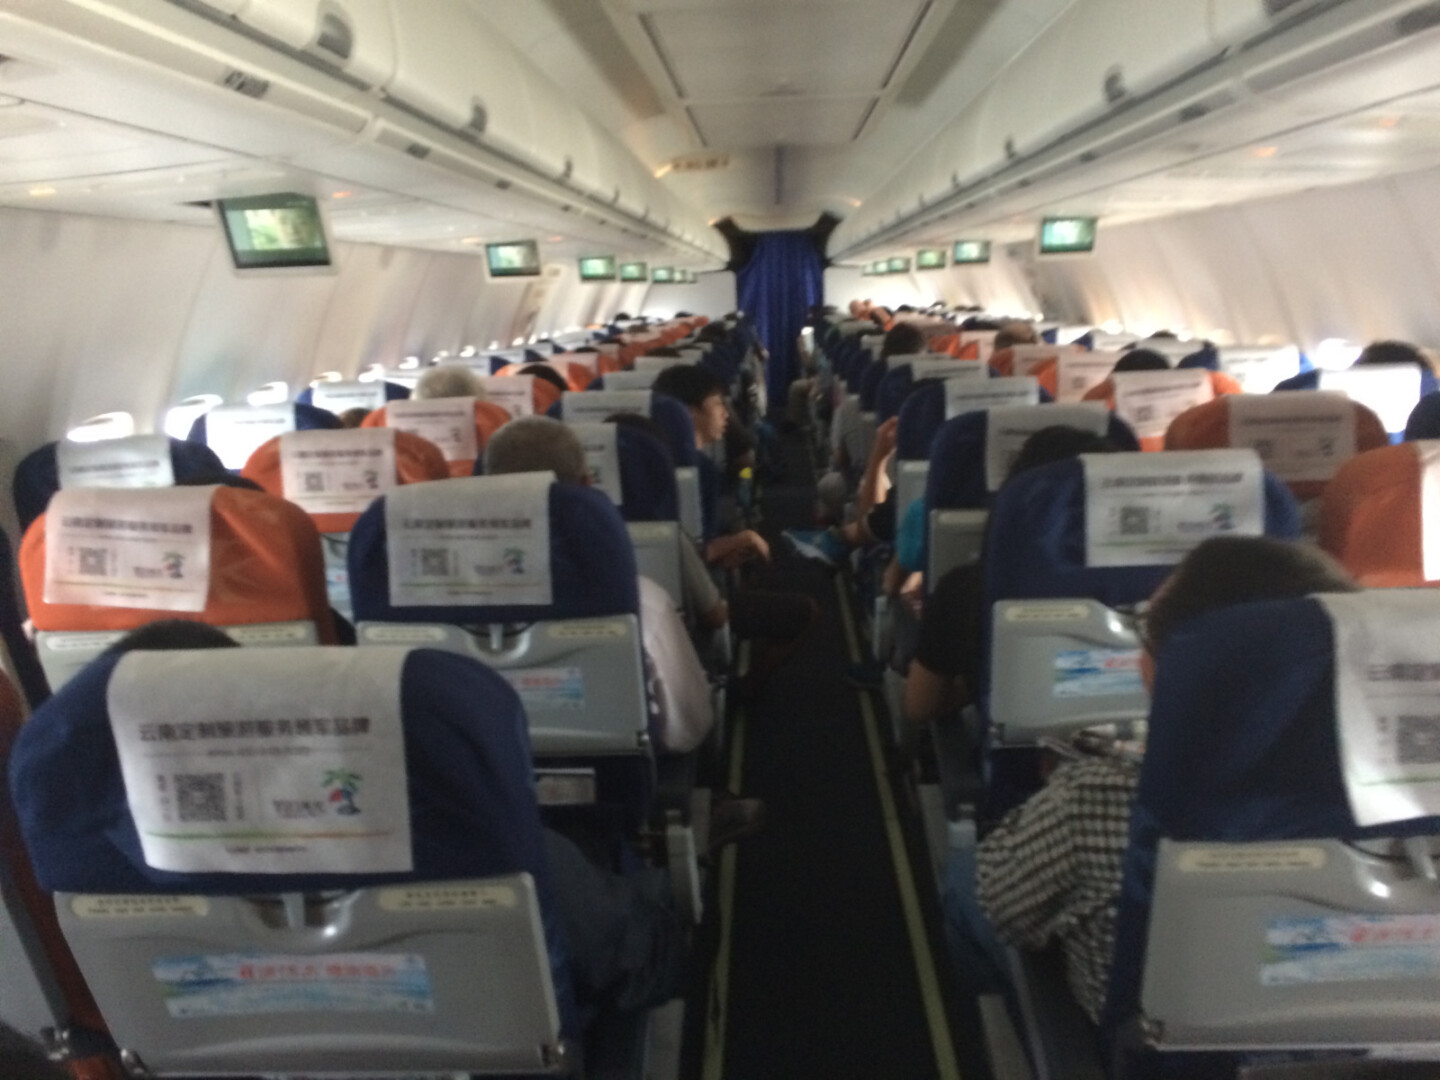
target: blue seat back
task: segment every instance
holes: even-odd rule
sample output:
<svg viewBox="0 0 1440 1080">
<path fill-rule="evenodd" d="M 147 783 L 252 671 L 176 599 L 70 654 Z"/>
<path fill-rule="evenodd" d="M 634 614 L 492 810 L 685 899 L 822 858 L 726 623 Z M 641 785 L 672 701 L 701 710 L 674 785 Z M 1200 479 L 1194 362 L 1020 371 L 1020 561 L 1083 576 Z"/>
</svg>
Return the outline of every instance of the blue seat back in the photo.
<svg viewBox="0 0 1440 1080">
<path fill-rule="evenodd" d="M 688 409 L 682 402 L 661 393 L 651 393 L 650 419 L 663 431 L 665 444 L 677 467 L 693 466 L 696 462 L 697 454 L 693 422 Z M 563 400 L 555 403 L 546 413 L 552 418 L 563 420 Z M 602 389 L 593 382 L 588 389 Z"/>
<path fill-rule="evenodd" d="M 1309 598 L 1240 605 L 1209 613 L 1179 626 L 1158 657 L 1146 752 L 1134 808 L 1116 931 L 1116 947 L 1104 1019 L 1107 1032 L 1137 1011 L 1159 840 L 1231 842 L 1334 838 L 1345 840 L 1432 834 L 1440 830 L 1440 819 L 1433 817 L 1362 829 L 1353 819 L 1345 789 L 1335 713 L 1334 636 L 1330 619 L 1319 601 Z"/>
<path fill-rule="evenodd" d="M 361 515 L 351 533 L 348 557 L 354 614 L 358 621 L 464 624 L 518 623 L 640 613 L 633 550 L 622 518 L 605 493 L 578 485 L 555 483 L 549 489 L 550 551 L 553 603 L 549 605 L 472 606 L 397 606 L 391 605 L 385 510 L 387 499 L 378 499 Z"/>
<path fill-rule="evenodd" d="M 1086 566 L 1085 481 L 1083 463 L 1077 458 L 1031 469 L 1007 483 L 994 500 L 990 520 L 990 542 L 986 562 L 986 601 L 1056 597 L 1092 598 L 1111 607 L 1137 603 L 1148 598 L 1170 571 L 1168 566 L 1092 567 Z M 1267 471 L 1264 475 L 1265 535 L 1285 539 L 1298 539 L 1302 532 L 1298 507 L 1285 485 Z"/>
<path fill-rule="evenodd" d="M 350 874 L 177 873 L 148 867 L 130 810 L 110 722 L 107 697 L 111 676 L 123 657 L 111 652 L 100 657 L 52 697 L 23 728 L 11 755 L 10 782 L 21 828 L 40 884 L 47 890 L 80 893 L 242 895 L 343 890 L 388 883 L 457 880 L 526 871 L 536 879 L 562 1014 L 574 1018 L 574 1007 L 533 782 L 526 719 L 516 694 L 499 675 L 464 657 L 424 649 L 412 651 L 403 662 L 400 691 L 412 840 L 413 870 L 404 873 Z"/>
<path fill-rule="evenodd" d="M 31 523 L 44 513 L 51 497 L 60 489 L 57 459 L 57 442 L 50 442 L 31 452 L 17 466 L 13 482 L 14 501 L 22 532 L 28 529 Z M 176 483 L 207 477 L 213 477 L 226 471 L 217 455 L 202 443 L 171 438 L 169 442 L 172 467 Z"/>
<path fill-rule="evenodd" d="M 904 398 L 898 413 L 899 421 L 897 430 L 896 457 L 901 460 L 929 460 L 933 458 L 932 447 L 937 433 L 947 421 L 946 392 L 943 379 L 925 382 Z M 1040 403 L 1052 403 L 1054 398 L 1041 386 L 1039 393 Z"/>
</svg>

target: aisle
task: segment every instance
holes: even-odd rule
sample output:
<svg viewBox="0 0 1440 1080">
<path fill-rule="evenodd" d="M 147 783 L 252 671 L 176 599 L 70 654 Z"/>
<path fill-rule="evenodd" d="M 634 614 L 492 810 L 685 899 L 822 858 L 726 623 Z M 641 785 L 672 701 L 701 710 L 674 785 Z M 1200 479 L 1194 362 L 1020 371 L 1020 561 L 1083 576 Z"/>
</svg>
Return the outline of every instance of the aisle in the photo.
<svg viewBox="0 0 1440 1080">
<path fill-rule="evenodd" d="M 849 656 L 838 582 L 828 570 L 785 553 L 777 532 L 786 525 L 805 524 L 814 487 L 805 448 L 797 437 L 786 444 L 788 485 L 767 492 L 765 532 L 775 540 L 777 585 L 810 594 L 823 609 L 822 620 L 806 643 L 748 711 L 741 740 L 739 778 L 744 794 L 765 798 L 769 816 L 765 831 L 735 847 L 732 881 L 721 867 L 720 899 L 722 939 L 711 996 L 705 1080 L 756 1080 L 779 1077 L 873 1080 L 884 1077 L 976 1080 L 986 1074 L 974 1045 L 955 1047 L 947 1019 L 942 954 L 933 934 L 935 902 L 927 874 L 913 885 L 921 828 L 903 799 L 894 799 L 881 748 L 882 717 L 862 715 L 861 694 L 843 676 Z"/>
</svg>

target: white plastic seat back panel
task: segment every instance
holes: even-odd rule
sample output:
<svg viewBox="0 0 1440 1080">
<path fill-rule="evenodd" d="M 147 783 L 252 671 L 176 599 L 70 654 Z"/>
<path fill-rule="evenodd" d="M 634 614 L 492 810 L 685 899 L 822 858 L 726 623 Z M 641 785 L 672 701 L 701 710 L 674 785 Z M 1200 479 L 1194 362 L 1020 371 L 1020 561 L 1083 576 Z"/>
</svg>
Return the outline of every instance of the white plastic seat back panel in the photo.
<svg viewBox="0 0 1440 1080">
<path fill-rule="evenodd" d="M 1436 1002 L 1440 1000 L 1440 885 L 1423 877 L 1406 857 L 1381 857 L 1333 839 L 1244 844 L 1179 843 L 1161 840 L 1142 990 L 1143 1013 L 1161 1025 L 1159 1045 L 1166 1049 L 1279 1049 L 1309 1047 L 1407 1047 L 1440 1061 L 1440 1029 L 1436 1025 Z"/>
<path fill-rule="evenodd" d="M 1091 599 L 1003 600 L 994 606 L 993 621 L 990 709 L 994 741 L 1000 745 L 1030 745 L 1043 736 L 1062 737 L 1086 727 L 1102 724 L 1132 724 L 1146 719 L 1150 701 L 1139 674 L 1140 648 L 1132 626 L 1116 612 Z"/>
<path fill-rule="evenodd" d="M 895 498 L 896 526 L 898 528 L 912 502 L 924 496 L 930 465 L 929 461 L 898 460 L 895 492 L 891 497 Z"/>
<path fill-rule="evenodd" d="M 105 650 L 125 637 L 127 631 L 39 631 L 36 635 L 36 646 L 40 661 L 51 689 L 56 691 Z M 313 623 L 306 621 L 251 624 L 219 628 L 243 646 L 310 646 L 319 644 L 318 631 Z"/>
<path fill-rule="evenodd" d="M 675 473 L 679 499 L 680 525 L 687 535 L 697 539 L 703 537 L 703 521 L 702 498 L 698 466 L 683 466 L 675 468 Z"/>
<path fill-rule="evenodd" d="M 527 716 L 533 751 L 538 755 L 601 755 L 636 754 L 645 751 L 648 720 L 638 618 L 631 615 L 534 623 L 505 638 L 499 649 L 491 648 L 487 626 L 472 631 L 451 624 L 362 622 L 356 627 L 359 646 L 398 645 L 443 649 L 472 657 L 501 673 L 517 691 Z"/>
<path fill-rule="evenodd" d="M 323 1074 L 330 1075 L 540 1071 L 559 1043 L 559 1019 L 534 884 L 528 873 L 486 879 L 370 887 L 321 901 L 306 897 L 304 926 L 288 926 L 279 897 L 179 896 L 131 897 L 58 894 L 56 899 L 63 930 L 118 1044 L 135 1053 L 157 1075 Z"/>
<path fill-rule="evenodd" d="M 0 1021 L 32 1039 L 40 1040 L 46 1029 L 58 1031 L 64 1027 L 68 1011 L 28 912 L 18 894 L 6 864 L 0 859 L 0 956 L 3 960 L 3 975 L 0 979 Z"/>
<path fill-rule="evenodd" d="M 943 575 L 953 569 L 978 562 L 981 555 L 988 512 L 984 510 L 931 510 L 928 515 L 929 523 L 929 552 L 926 572 L 927 588 L 934 589 Z"/>
<path fill-rule="evenodd" d="M 635 554 L 638 572 L 661 586 L 667 591 L 674 606 L 679 609 L 683 603 L 683 584 L 679 544 L 690 541 L 682 539 L 678 523 L 666 521 L 628 523 L 627 527 Z"/>
</svg>

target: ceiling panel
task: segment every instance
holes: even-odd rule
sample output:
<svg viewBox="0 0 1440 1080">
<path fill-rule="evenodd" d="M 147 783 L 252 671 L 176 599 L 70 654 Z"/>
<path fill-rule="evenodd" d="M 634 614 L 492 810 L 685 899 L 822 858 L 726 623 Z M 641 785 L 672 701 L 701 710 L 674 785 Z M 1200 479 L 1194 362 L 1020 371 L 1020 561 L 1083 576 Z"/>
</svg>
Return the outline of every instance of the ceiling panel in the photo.
<svg viewBox="0 0 1440 1080">
<path fill-rule="evenodd" d="M 878 91 L 894 65 L 921 5 L 917 0 L 891 1 L 878 19 L 874 3 L 818 3 L 802 5 L 723 5 L 715 9 L 654 12 L 645 19 L 675 74 L 687 101 L 752 98 L 776 91 L 810 94 Z"/>
<path fill-rule="evenodd" d="M 873 99 L 861 98 L 823 100 L 773 98 L 765 101 L 728 104 L 694 105 L 691 112 L 708 143 L 717 146 L 747 148 L 780 145 L 820 145 L 844 142 L 851 138 Z"/>
</svg>

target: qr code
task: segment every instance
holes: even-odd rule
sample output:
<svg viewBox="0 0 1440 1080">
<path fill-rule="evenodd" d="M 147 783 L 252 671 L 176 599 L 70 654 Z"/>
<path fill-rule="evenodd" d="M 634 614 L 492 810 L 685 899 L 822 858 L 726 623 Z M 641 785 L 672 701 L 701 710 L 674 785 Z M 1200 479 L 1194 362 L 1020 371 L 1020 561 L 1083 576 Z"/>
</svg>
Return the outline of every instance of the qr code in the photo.
<svg viewBox="0 0 1440 1080">
<path fill-rule="evenodd" d="M 306 472 L 303 476 L 303 483 L 304 491 L 308 494 L 324 493 L 325 489 L 325 478 L 323 472 Z"/>
<path fill-rule="evenodd" d="M 1145 423 L 1152 422 L 1155 418 L 1155 406 L 1151 405 L 1141 405 L 1135 407 L 1133 418 L 1136 423 Z"/>
<path fill-rule="evenodd" d="M 1397 719 L 1397 754 L 1400 765 L 1440 765 L 1440 715 L 1399 715 Z"/>
<path fill-rule="evenodd" d="M 450 562 L 448 549 L 440 548 L 438 549 L 423 549 L 419 550 L 420 571 L 423 576 L 438 577 L 450 577 Z"/>
<path fill-rule="evenodd" d="M 1150 534 L 1150 512 L 1148 508 L 1142 507 L 1121 507 L 1119 514 L 1120 536 L 1145 536 Z"/>
<path fill-rule="evenodd" d="M 183 823 L 222 822 L 227 821 L 226 806 L 226 773 L 208 773 L 204 774 L 175 774 L 174 781 L 178 820 Z"/>
<path fill-rule="evenodd" d="M 85 576 L 109 576 L 109 568 L 108 549 L 98 548 L 80 547 L 78 551 L 79 566 L 78 573 Z"/>
</svg>

